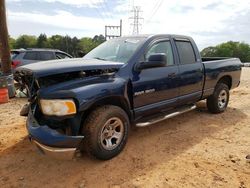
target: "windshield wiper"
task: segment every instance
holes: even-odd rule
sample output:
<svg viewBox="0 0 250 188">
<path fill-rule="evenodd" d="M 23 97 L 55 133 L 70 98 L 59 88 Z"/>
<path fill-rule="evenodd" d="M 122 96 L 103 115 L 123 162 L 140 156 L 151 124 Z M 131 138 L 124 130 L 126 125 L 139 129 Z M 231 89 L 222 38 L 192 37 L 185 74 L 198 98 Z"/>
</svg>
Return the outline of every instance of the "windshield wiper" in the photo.
<svg viewBox="0 0 250 188">
<path fill-rule="evenodd" d="M 98 57 L 94 57 L 94 59 L 103 60 L 104 61 L 108 61 L 106 59 Z"/>
</svg>

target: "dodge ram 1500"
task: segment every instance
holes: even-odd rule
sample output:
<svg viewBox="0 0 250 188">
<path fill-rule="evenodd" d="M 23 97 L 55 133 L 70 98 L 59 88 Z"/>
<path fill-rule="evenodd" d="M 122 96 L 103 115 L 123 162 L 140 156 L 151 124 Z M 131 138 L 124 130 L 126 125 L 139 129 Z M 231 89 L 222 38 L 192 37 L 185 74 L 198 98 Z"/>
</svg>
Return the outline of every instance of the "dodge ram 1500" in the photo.
<svg viewBox="0 0 250 188">
<path fill-rule="evenodd" d="M 206 99 L 208 110 L 213 113 L 220 113 L 226 110 L 229 100 L 229 91 L 239 85 L 242 65 L 238 58 L 202 58 L 193 39 L 189 37 L 177 35 L 145 35 L 141 36 L 130 36 L 113 39 L 105 42 L 90 52 L 82 58 L 50 61 L 18 67 L 15 74 L 15 79 L 29 88 L 29 104 L 23 107 L 21 115 L 27 116 L 27 128 L 30 138 L 43 153 L 58 156 L 73 157 L 76 151 L 85 151 L 98 159 L 107 160 L 119 154 L 125 146 L 131 126 L 144 127 L 196 108 L 196 102 Z"/>
</svg>

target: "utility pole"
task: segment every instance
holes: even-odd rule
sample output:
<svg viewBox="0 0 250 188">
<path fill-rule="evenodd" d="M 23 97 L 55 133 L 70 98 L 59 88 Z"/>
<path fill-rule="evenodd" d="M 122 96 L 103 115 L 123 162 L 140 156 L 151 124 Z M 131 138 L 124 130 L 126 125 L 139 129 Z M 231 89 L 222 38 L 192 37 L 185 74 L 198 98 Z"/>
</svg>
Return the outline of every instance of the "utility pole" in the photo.
<svg viewBox="0 0 250 188">
<path fill-rule="evenodd" d="M 118 26 L 110 25 L 106 25 L 105 28 L 105 40 L 114 38 L 119 37 L 123 36 L 122 35 L 122 20 L 120 20 L 120 25 Z"/>
<path fill-rule="evenodd" d="M 140 20 L 144 19 L 141 17 L 140 16 L 141 11 L 142 13 L 141 8 L 142 7 L 136 6 L 135 5 L 131 11 L 133 14 L 133 16 L 128 19 L 132 19 L 133 21 L 134 22 L 130 25 L 134 27 L 133 28 L 132 34 L 134 35 L 138 35 L 139 33 L 139 26 L 141 26 Z"/>
<path fill-rule="evenodd" d="M 5 0 L 0 0 L 0 44 L 1 64 L 2 62 L 1 68 L 4 74 L 8 74 L 11 73 L 11 67 L 10 52 L 8 40 L 8 33 L 6 17 L 6 13 Z"/>
</svg>

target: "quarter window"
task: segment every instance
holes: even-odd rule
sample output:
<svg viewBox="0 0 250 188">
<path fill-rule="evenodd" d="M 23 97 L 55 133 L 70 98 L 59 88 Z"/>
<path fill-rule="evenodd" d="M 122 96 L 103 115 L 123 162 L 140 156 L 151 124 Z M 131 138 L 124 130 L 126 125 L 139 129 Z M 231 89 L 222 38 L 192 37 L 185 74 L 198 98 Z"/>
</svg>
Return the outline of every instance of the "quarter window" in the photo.
<svg viewBox="0 0 250 188">
<path fill-rule="evenodd" d="M 179 56 L 180 62 L 180 64 L 188 64 L 195 63 L 196 61 L 195 54 L 191 43 L 187 41 L 176 41 L 176 44 Z"/>
<path fill-rule="evenodd" d="M 63 53 L 57 52 L 56 53 L 56 58 L 59 59 L 66 59 L 71 58 L 69 56 Z"/>
<path fill-rule="evenodd" d="M 174 64 L 172 48 L 170 42 L 171 41 L 162 41 L 164 42 L 159 42 L 153 45 L 148 51 L 145 57 L 146 57 L 146 60 L 148 60 L 149 56 L 153 54 L 162 53 L 164 53 L 166 55 L 167 59 L 167 65 L 172 65 Z"/>
</svg>

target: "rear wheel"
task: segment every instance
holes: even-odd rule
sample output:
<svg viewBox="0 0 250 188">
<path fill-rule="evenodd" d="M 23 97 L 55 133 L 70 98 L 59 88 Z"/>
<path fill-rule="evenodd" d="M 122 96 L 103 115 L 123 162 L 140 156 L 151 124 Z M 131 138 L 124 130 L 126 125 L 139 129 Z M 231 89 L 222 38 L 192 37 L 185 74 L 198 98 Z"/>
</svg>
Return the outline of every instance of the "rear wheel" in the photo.
<svg viewBox="0 0 250 188">
<path fill-rule="evenodd" d="M 93 111 L 87 118 L 83 127 L 83 134 L 85 135 L 84 142 L 84 147 L 87 153 L 99 159 L 103 160 L 107 160 L 113 158 L 121 152 L 125 145 L 127 140 L 129 129 L 129 120 L 127 114 L 120 108 L 116 106 L 107 105 L 98 108 Z"/>
<path fill-rule="evenodd" d="M 219 113 L 224 112 L 227 107 L 229 100 L 229 89 L 227 85 L 223 83 L 218 83 L 213 94 L 209 98 L 208 96 L 207 103 L 207 107 L 210 112 L 215 113 Z"/>
</svg>

